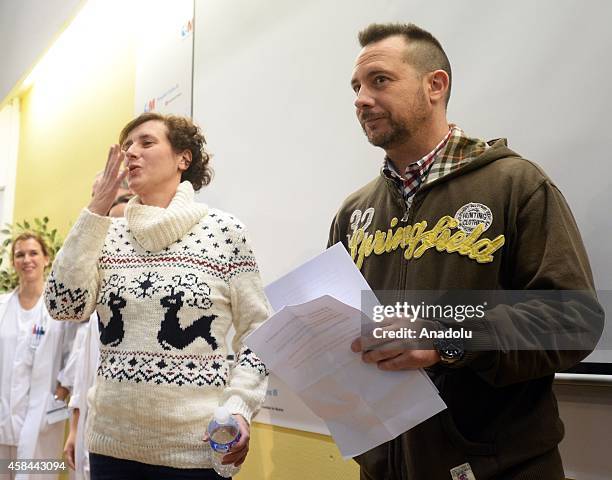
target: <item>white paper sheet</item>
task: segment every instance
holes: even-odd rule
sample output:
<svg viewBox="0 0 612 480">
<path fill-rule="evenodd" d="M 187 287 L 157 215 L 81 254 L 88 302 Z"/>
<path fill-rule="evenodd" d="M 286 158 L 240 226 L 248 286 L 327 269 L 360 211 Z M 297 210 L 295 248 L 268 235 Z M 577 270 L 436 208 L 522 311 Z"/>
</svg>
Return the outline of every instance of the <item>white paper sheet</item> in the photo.
<svg viewBox="0 0 612 480">
<path fill-rule="evenodd" d="M 344 458 L 356 456 L 394 438 L 446 408 L 434 385 L 422 370 L 400 371 L 380 371 L 375 365 L 363 363 L 359 355 L 350 351 L 350 342 L 361 335 L 361 296 L 363 291 L 372 292 L 344 248 L 338 244 L 272 284 L 266 289 L 270 302 L 277 313 L 245 339 L 245 343 L 259 356 L 269 369 L 290 387 L 312 411 L 325 421 Z"/>
<path fill-rule="evenodd" d="M 357 309 L 361 309 L 361 298 L 362 292 L 371 292 L 369 285 L 354 264 L 350 256 L 341 243 L 337 243 L 319 255 L 267 286 L 265 292 L 275 312 L 288 305 L 301 304 L 325 295 L 330 295 L 344 303 Z"/>
</svg>

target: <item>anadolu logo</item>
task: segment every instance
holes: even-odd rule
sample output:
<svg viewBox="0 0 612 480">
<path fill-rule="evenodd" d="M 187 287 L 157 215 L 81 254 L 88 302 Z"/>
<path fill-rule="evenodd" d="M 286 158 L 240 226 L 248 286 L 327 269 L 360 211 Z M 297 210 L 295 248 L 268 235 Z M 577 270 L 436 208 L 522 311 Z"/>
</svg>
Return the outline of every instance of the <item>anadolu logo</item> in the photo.
<svg viewBox="0 0 612 480">
<path fill-rule="evenodd" d="M 459 208 L 454 217 L 459 223 L 458 228 L 467 234 L 470 234 L 478 225 L 483 224 L 484 228 L 483 233 L 491 226 L 493 219 L 492 213 L 489 207 L 480 203 L 469 203 Z"/>
</svg>

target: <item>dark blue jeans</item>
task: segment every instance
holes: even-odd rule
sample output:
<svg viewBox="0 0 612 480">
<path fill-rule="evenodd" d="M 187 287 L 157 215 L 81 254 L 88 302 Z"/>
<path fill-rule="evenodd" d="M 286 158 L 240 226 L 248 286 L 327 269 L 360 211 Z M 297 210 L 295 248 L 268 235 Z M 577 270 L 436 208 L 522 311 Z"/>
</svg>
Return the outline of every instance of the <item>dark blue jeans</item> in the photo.
<svg viewBox="0 0 612 480">
<path fill-rule="evenodd" d="M 204 480 L 224 480 L 212 469 L 200 469 L 196 468 L 184 469 L 155 465 L 144 464 L 139 462 L 101 455 L 89 452 L 90 470 L 90 479 L 93 480 Z"/>
</svg>

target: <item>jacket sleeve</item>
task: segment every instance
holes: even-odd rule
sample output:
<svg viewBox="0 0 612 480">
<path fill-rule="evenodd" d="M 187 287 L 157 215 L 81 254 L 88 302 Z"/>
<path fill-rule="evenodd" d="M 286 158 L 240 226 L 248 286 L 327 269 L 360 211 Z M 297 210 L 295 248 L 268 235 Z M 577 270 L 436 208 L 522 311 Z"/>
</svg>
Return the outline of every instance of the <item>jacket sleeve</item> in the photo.
<svg viewBox="0 0 612 480">
<path fill-rule="evenodd" d="M 229 280 L 232 315 L 232 320 L 236 333 L 234 337 L 232 346 L 236 356 L 230 375 L 229 383 L 224 392 L 222 402 L 232 414 L 240 414 L 250 423 L 252 417 L 259 409 L 263 403 L 266 392 L 268 371 L 263 363 L 242 341 L 246 336 L 260 325 L 268 318 L 270 311 L 269 304 L 264 292 L 262 283 L 256 260 L 249 244 L 244 226 L 240 226 L 241 230 L 234 236 L 233 241 L 238 251 L 233 262 Z"/>
<path fill-rule="evenodd" d="M 336 215 L 332 221 L 330 228 L 327 245 L 327 248 L 329 248 L 335 244 L 339 241 L 340 241 L 339 229 L 338 220 L 337 221 L 338 215 Z"/>
<path fill-rule="evenodd" d="M 344 246 L 347 251 L 350 251 L 348 244 L 348 239 L 346 233 L 348 230 L 348 225 L 344 224 L 347 220 L 341 220 L 343 217 L 341 208 L 334 217 L 331 223 L 330 228 L 327 245 L 327 248 L 329 248 L 337 243 L 341 242 Z"/>
<path fill-rule="evenodd" d="M 98 268 L 98 261 L 111 221 L 110 217 L 103 217 L 92 213 L 85 209 L 80 215 L 65 241 L 54 262 L 45 290 L 45 300 L 47 308 L 52 317 L 57 320 L 63 320 L 82 321 L 88 319 L 95 308 L 100 282 Z"/>
<path fill-rule="evenodd" d="M 476 347 L 479 341 L 496 343 L 500 347 L 492 351 L 469 350 L 462 360 L 454 364 L 451 368 L 470 367 L 491 385 L 501 386 L 546 376 L 572 367 L 588 355 L 595 347 L 602 333 L 604 321 L 603 311 L 596 298 L 589 261 L 574 218 L 563 196 L 553 184 L 546 180 L 531 194 L 521 207 L 517 215 L 516 236 L 509 247 L 509 260 L 512 282 L 507 288 L 529 291 L 525 301 L 492 309 L 483 323 L 473 325 Z M 547 291 L 541 294 L 536 291 Z"/>
</svg>

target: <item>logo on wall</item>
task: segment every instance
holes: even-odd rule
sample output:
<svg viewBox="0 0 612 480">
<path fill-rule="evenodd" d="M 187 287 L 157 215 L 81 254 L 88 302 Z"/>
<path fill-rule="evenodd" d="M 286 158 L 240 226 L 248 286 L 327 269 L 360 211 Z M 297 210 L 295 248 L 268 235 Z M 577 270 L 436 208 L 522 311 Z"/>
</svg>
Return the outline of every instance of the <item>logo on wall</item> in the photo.
<svg viewBox="0 0 612 480">
<path fill-rule="evenodd" d="M 190 34 L 193 30 L 193 21 L 194 20 L 190 19 L 181 27 L 180 34 L 181 38 L 183 39 L 189 36 Z"/>
<path fill-rule="evenodd" d="M 483 224 L 484 228 L 483 232 L 487 230 L 492 224 L 493 216 L 489 207 L 480 203 L 468 203 L 460 208 L 456 213 L 454 217 L 459 223 L 458 228 L 469 235 L 478 225 Z"/>
<path fill-rule="evenodd" d="M 144 110 L 145 114 L 147 112 L 154 111 L 156 106 L 156 100 L 157 99 L 153 98 L 151 99 L 145 103 Z"/>
</svg>

